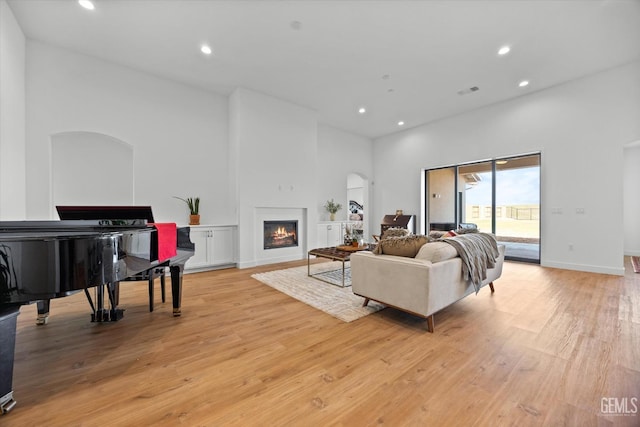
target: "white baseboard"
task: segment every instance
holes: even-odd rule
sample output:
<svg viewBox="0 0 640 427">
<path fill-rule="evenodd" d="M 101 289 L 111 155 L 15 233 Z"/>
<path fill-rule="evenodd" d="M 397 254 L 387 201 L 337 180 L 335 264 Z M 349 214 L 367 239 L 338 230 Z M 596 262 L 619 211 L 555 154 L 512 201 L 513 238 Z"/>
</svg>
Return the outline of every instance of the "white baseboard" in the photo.
<svg viewBox="0 0 640 427">
<path fill-rule="evenodd" d="M 616 275 L 620 276 L 624 275 L 625 271 L 623 266 L 619 268 L 600 266 L 587 265 L 556 262 L 550 261 L 552 262 L 546 261 L 548 262 L 541 263 L 542 266 L 547 267 L 586 272 L 605 274 Z"/>
<path fill-rule="evenodd" d="M 240 262 L 236 265 L 240 269 L 249 268 L 264 265 L 274 264 L 284 262 L 302 260 L 307 258 L 305 257 L 301 257 L 298 255 L 291 255 L 289 256 L 283 256 L 264 259 Z"/>
<path fill-rule="evenodd" d="M 625 250 L 624 253 L 625 256 L 640 256 L 640 250 Z"/>
<path fill-rule="evenodd" d="M 196 273 L 215 270 L 233 268 L 237 267 L 236 263 L 232 263 L 228 264 L 219 265 L 203 267 L 200 268 L 186 269 L 183 272 L 183 274 L 187 274 Z"/>
<path fill-rule="evenodd" d="M 242 262 L 238 262 L 237 265 L 238 269 L 242 269 L 249 268 L 257 266 L 256 262 L 254 261 L 244 261 Z"/>
</svg>

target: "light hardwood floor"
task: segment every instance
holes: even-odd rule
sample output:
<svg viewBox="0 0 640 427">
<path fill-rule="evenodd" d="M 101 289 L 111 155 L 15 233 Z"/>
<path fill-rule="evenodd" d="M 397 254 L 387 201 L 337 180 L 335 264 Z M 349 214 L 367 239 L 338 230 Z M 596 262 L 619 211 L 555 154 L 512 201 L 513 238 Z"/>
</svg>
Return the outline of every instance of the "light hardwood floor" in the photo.
<svg viewBox="0 0 640 427">
<path fill-rule="evenodd" d="M 577 426 L 640 425 L 640 415 L 617 416 L 601 413 L 602 398 L 627 399 L 629 410 L 633 409 L 630 398 L 640 398 L 640 274 L 634 274 L 626 258 L 627 274 L 623 277 L 566 271 L 508 262 L 492 296 L 487 287 L 435 315 L 435 334 L 426 333 L 424 321 L 389 308 L 351 323 L 344 323 L 251 279 L 251 273 L 304 264 L 296 262 L 242 270 L 230 269 L 185 276 L 182 318 L 172 318 L 170 301 L 148 313 L 146 286 L 142 283 L 122 283 L 121 304 L 126 309 L 123 321 L 101 325 L 89 322 L 89 308 L 83 293 L 52 301 L 52 315 L 48 326 L 35 326 L 36 306 L 23 306 L 18 321 L 14 382 L 15 410 L 0 418 L 0 426 L 118 426 L 122 425 L 245 426 L 363 426 L 374 425 L 407 426 L 458 425 L 463 426 L 530 425 Z"/>
</svg>

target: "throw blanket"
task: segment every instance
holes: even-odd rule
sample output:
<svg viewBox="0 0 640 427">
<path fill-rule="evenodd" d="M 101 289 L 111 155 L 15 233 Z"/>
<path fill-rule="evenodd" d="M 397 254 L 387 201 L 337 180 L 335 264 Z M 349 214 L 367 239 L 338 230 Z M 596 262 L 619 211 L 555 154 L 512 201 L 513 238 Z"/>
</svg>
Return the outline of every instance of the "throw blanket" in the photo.
<svg viewBox="0 0 640 427">
<path fill-rule="evenodd" d="M 495 267 L 495 260 L 499 257 L 499 253 L 495 236 L 485 233 L 471 233 L 467 234 L 463 234 L 441 240 L 453 246 L 457 251 L 462 261 L 463 277 L 471 281 L 475 289 L 477 294 L 480 288 L 482 281 L 487 277 L 486 273 L 487 269 Z"/>
</svg>

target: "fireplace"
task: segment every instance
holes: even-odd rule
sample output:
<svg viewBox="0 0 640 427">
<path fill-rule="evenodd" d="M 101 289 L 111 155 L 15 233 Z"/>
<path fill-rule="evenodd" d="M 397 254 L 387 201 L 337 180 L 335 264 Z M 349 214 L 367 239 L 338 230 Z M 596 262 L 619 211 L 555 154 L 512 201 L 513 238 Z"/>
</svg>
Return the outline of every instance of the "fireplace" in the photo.
<svg viewBox="0 0 640 427">
<path fill-rule="evenodd" d="M 263 223 L 264 234 L 263 247 L 265 249 L 272 249 L 294 247 L 298 246 L 298 220 L 276 220 L 264 221 Z"/>
</svg>

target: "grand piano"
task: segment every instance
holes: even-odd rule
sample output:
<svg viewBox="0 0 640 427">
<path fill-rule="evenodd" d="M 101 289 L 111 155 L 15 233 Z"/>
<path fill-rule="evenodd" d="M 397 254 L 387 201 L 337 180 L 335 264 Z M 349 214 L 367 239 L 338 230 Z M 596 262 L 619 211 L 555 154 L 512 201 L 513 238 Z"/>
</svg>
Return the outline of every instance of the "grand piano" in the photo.
<svg viewBox="0 0 640 427">
<path fill-rule="evenodd" d="M 185 263 L 194 253 L 194 246 L 189 237 L 189 227 L 173 228 L 154 223 L 150 207 L 130 206 L 115 206 L 87 207 L 66 206 L 57 208 L 61 221 L 22 221 L 0 222 L 0 411 L 3 415 L 14 407 L 12 380 L 15 349 L 16 321 L 21 305 L 38 302 L 38 324 L 46 324 L 51 300 L 84 291 L 91 307 L 91 322 L 116 321 L 123 317 L 123 310 L 119 308 L 119 285 L 120 281 L 146 278 L 165 267 L 169 268 L 171 276 L 171 288 L 174 316 L 181 316 L 182 275 Z M 167 236 L 171 229 L 176 234 Z M 94 298 L 91 297 L 90 289 L 94 290 Z"/>
</svg>

